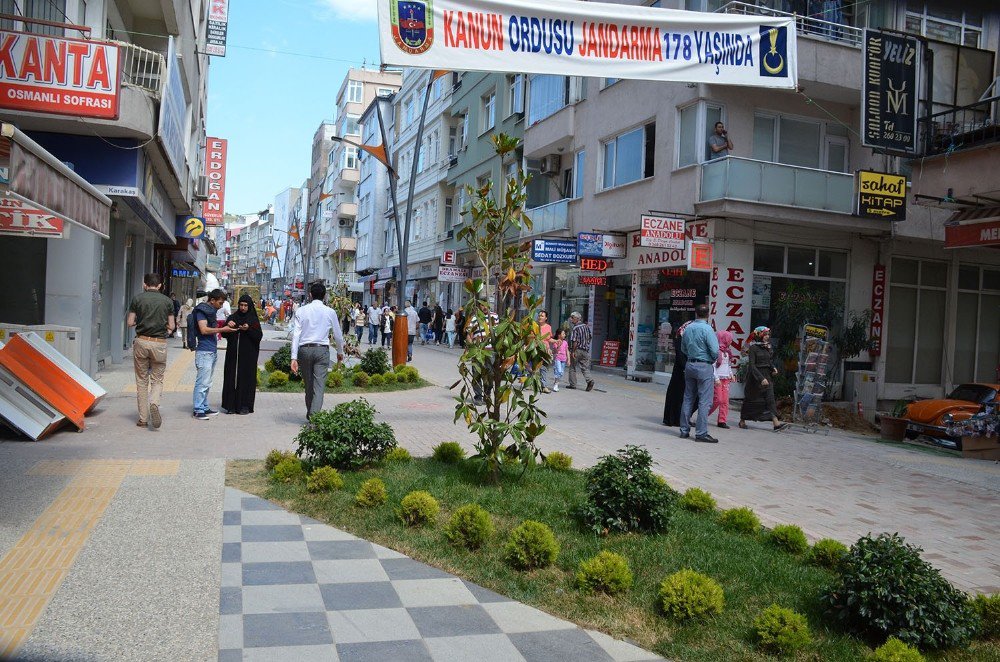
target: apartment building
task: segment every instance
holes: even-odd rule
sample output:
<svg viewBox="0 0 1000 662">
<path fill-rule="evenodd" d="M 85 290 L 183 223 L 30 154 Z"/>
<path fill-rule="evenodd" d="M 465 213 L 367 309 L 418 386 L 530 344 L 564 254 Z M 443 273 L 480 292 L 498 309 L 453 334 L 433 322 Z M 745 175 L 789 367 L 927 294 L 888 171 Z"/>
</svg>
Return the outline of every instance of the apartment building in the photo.
<svg viewBox="0 0 1000 662">
<path fill-rule="evenodd" d="M 780 324 L 780 308 L 799 295 L 822 302 L 833 327 L 873 305 L 873 290 L 882 274 L 887 278 L 882 353 L 856 357 L 849 367 L 875 370 L 881 400 L 909 396 L 939 396 L 961 381 L 995 379 L 998 362 L 997 306 L 1000 283 L 1000 252 L 973 245 L 945 251 L 945 223 L 964 221 L 954 208 L 911 205 L 905 221 L 896 223 L 853 216 L 854 170 L 912 171 L 913 191 L 927 190 L 931 169 L 937 170 L 931 197 L 958 197 L 959 181 L 991 180 L 973 190 L 985 207 L 998 187 L 994 145 L 970 149 L 965 177 L 954 172 L 954 148 L 910 162 L 874 153 L 860 142 L 863 27 L 882 27 L 920 34 L 935 55 L 933 106 L 939 114 L 989 98 L 978 110 L 980 125 L 962 130 L 954 119 L 935 114 L 938 131 L 983 130 L 983 114 L 996 118 L 996 55 L 1000 14 L 950 8 L 942 3 L 872 1 L 864 4 L 824 3 L 825 13 L 798 15 L 799 92 L 718 86 L 534 75 L 528 77 L 523 153 L 547 185 L 530 200 L 545 236 L 575 237 L 578 232 L 608 233 L 626 240 L 627 256 L 609 261 L 605 285 L 581 285 L 580 267 L 539 264 L 548 308 L 560 321 L 577 309 L 593 324 L 595 357 L 606 339 L 621 342 L 620 365 L 632 371 L 665 376 L 670 367 L 669 330 L 692 317 L 694 303 L 710 302 L 716 327 L 732 329 L 740 343 L 754 326 Z M 685 253 L 639 246 L 640 215 L 651 213 L 686 219 L 688 236 L 714 246 L 714 272 L 688 271 Z M 715 159 L 707 144 L 717 122 L 722 122 L 734 146 L 729 154 Z M 726 4 L 720 11 L 783 14 L 762 2 Z M 664 7 L 710 10 L 698 2 L 662 3 Z"/>
<path fill-rule="evenodd" d="M 359 279 L 350 285 L 350 290 L 360 297 L 362 302 L 369 305 L 389 301 L 394 305 L 396 288 L 396 267 L 387 265 L 387 255 L 395 252 L 395 228 L 390 215 L 389 175 L 385 166 L 363 150 L 359 155 L 358 209 L 355 230 L 356 238 L 355 269 Z M 377 146 L 382 144 L 382 132 L 379 125 L 379 112 L 388 125 L 391 120 L 395 95 L 379 96 L 366 108 L 361 117 L 362 145 Z"/>
<path fill-rule="evenodd" d="M 81 337 L 81 367 L 92 373 L 108 362 L 121 362 L 131 339 L 125 323 L 128 301 L 140 290 L 143 273 L 154 271 L 164 275 L 169 293 L 172 278 L 203 277 L 207 255 L 205 239 L 177 239 L 176 216 L 199 213 L 198 178 L 204 168 L 205 116 L 209 58 L 205 53 L 207 3 L 202 0 L 147 2 L 136 0 L 91 0 L 87 2 L 3 2 L 1 28 L 13 51 L 55 53 L 71 39 L 88 54 L 47 64 L 65 70 L 66 92 L 78 103 L 62 106 L 44 94 L 30 104 L 0 108 L 4 160 L 9 159 L 9 202 L 23 214 L 17 218 L 45 225 L 44 232 L 25 233 L 21 227 L 0 227 L 0 252 L 7 262 L 0 283 L 7 299 L 0 315 L 0 323 L 78 327 Z M 74 80 L 90 80 L 93 85 L 73 88 Z M 120 65 L 122 78 L 102 74 L 116 71 Z M 101 61 L 108 69 L 94 67 Z"/>
</svg>

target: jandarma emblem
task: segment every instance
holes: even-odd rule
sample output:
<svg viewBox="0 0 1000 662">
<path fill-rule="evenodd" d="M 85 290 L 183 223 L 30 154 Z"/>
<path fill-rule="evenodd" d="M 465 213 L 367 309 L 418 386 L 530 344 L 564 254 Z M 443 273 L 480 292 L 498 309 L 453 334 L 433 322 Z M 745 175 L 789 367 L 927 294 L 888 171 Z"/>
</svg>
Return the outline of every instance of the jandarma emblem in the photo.
<svg viewBox="0 0 1000 662">
<path fill-rule="evenodd" d="M 788 77 L 787 58 L 787 27 L 761 27 L 760 32 L 760 46 L 759 50 L 760 70 L 760 75 L 768 77 Z"/>
<path fill-rule="evenodd" d="M 420 54 L 428 50 L 433 42 L 433 13 L 431 0 L 388 0 L 390 4 L 390 14 L 393 39 L 397 46 L 403 51 L 412 55 Z"/>
</svg>

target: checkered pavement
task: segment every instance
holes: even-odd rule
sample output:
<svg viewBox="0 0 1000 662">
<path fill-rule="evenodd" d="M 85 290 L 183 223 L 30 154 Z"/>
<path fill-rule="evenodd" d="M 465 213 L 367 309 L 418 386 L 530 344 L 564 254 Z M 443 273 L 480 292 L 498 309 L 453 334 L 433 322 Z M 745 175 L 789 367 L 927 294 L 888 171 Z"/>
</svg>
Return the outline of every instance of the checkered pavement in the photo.
<svg viewBox="0 0 1000 662">
<path fill-rule="evenodd" d="M 224 504 L 219 643 L 219 662 L 235 660 L 364 661 L 474 660 L 478 662 L 535 660 L 612 661 L 661 659 L 646 651 L 603 634 L 581 628 L 402 555 L 240 491 L 226 487 Z"/>
</svg>

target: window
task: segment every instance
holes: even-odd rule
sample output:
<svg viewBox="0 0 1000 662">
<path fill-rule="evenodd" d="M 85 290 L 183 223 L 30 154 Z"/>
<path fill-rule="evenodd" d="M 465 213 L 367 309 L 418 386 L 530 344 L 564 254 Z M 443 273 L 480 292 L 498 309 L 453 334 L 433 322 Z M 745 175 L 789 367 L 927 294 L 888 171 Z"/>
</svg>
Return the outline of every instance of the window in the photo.
<svg viewBox="0 0 1000 662">
<path fill-rule="evenodd" d="M 425 166 L 426 145 L 426 141 L 422 141 L 418 150 L 417 155 L 417 171 L 418 173 L 423 171 Z"/>
<path fill-rule="evenodd" d="M 945 4 L 912 2 L 907 4 L 905 27 L 906 31 L 940 41 L 978 48 L 981 40 L 983 29 L 983 13 L 972 10 L 964 10 L 955 4 Z"/>
<path fill-rule="evenodd" d="M 378 87 L 376 93 L 378 97 L 391 97 L 394 93 L 394 89 L 386 87 Z"/>
<path fill-rule="evenodd" d="M 353 114 L 346 114 L 341 123 L 341 136 L 354 135 L 360 135 L 360 123 L 359 125 L 360 116 Z"/>
<path fill-rule="evenodd" d="M 603 169 L 601 183 L 601 191 L 653 176 L 653 162 L 655 139 L 655 123 L 651 123 L 620 135 L 602 144 Z"/>
<path fill-rule="evenodd" d="M 458 127 L 454 126 L 449 126 L 449 134 L 448 153 L 449 157 L 453 157 L 456 155 L 459 146 L 457 141 L 458 131 Z"/>
<path fill-rule="evenodd" d="M 953 382 L 957 384 L 968 382 L 992 382 L 995 378 L 996 365 L 1000 365 L 1000 334 L 996 333 L 1000 325 L 1000 270 L 962 264 L 959 268 L 958 281 L 958 299 Z"/>
<path fill-rule="evenodd" d="M 23 16 L 29 18 L 51 21 L 60 23 L 66 21 L 66 0 L 1 0 L 0 5 L 0 13 Z M 41 25 L 3 20 L 0 24 L 0 28 L 54 36 L 64 36 L 65 30 L 59 27 Z M 115 32 L 109 21 L 107 38 L 116 39 Z M 68 36 L 77 37 L 74 33 Z M 76 23 L 84 23 L 82 19 Z"/>
<path fill-rule="evenodd" d="M 554 75 L 530 75 L 529 79 L 528 110 L 528 124 L 533 124 L 552 115 L 570 103 L 574 103 L 582 98 L 581 89 L 582 83 L 579 78 Z"/>
<path fill-rule="evenodd" d="M 463 223 L 464 219 L 462 215 L 465 210 L 467 199 L 467 192 L 464 185 L 458 185 L 458 194 L 457 209 L 454 218 L 454 226 L 457 226 Z"/>
<path fill-rule="evenodd" d="M 495 127 L 496 115 L 496 93 L 493 91 L 481 98 L 481 115 L 482 121 L 481 132 L 485 132 Z"/>
<path fill-rule="evenodd" d="M 363 93 L 364 87 L 362 81 L 349 80 L 347 90 L 347 101 L 351 103 L 361 103 L 363 100 Z"/>
<path fill-rule="evenodd" d="M 358 150 L 356 146 L 347 145 L 344 149 L 344 154 L 343 167 L 345 168 L 354 169 L 358 167 Z"/>
<path fill-rule="evenodd" d="M 811 321 L 833 327 L 834 334 L 843 320 L 846 300 L 848 253 L 805 247 L 764 244 L 756 243 L 754 249 L 753 296 L 751 302 L 751 328 L 761 325 L 773 326 L 780 323 L 777 316 L 783 303 L 787 302 L 789 297 L 806 297 L 817 305 L 819 318 Z"/>
<path fill-rule="evenodd" d="M 441 98 L 442 94 L 443 84 L 443 77 L 435 78 L 432 84 L 432 96 L 433 100 L 437 100 Z"/>
<path fill-rule="evenodd" d="M 415 100 L 412 95 L 408 97 L 405 103 L 405 114 L 406 124 L 409 125 L 413 123 L 414 118 Z"/>
<path fill-rule="evenodd" d="M 947 278 L 947 267 L 945 263 L 893 257 L 891 264 L 888 313 L 888 333 L 884 336 L 887 344 L 886 359 L 886 383 L 940 384 L 942 376 L 942 360 L 944 352 L 944 326 L 941 312 L 945 310 Z"/>
<path fill-rule="evenodd" d="M 678 168 L 706 161 L 709 157 L 708 137 L 714 130 L 715 122 L 724 121 L 724 113 L 721 105 L 699 102 L 683 108 L 679 111 L 678 128 Z"/>
<path fill-rule="evenodd" d="M 506 116 L 524 112 L 524 78 L 522 74 L 507 75 L 507 91 L 508 91 Z"/>
<path fill-rule="evenodd" d="M 602 80 L 601 89 L 605 89 L 613 85 L 621 80 L 620 78 L 603 78 Z"/>
<path fill-rule="evenodd" d="M 573 180 L 573 189 L 572 198 L 583 198 L 583 189 L 585 158 L 585 150 L 580 150 L 575 154 L 573 171 L 574 175 Z"/>
<path fill-rule="evenodd" d="M 846 129 L 838 124 L 829 124 L 815 120 L 762 113 L 756 113 L 754 120 L 753 147 L 752 154 L 754 159 L 804 167 L 844 172 L 849 169 L 849 140 L 846 135 Z"/>
<path fill-rule="evenodd" d="M 462 115 L 461 136 L 461 148 L 465 148 L 468 143 L 468 136 L 469 120 L 467 112 L 466 114 Z"/>
<path fill-rule="evenodd" d="M 453 217 L 454 211 L 453 198 L 448 196 L 445 200 L 445 212 L 444 222 L 446 231 L 451 229 L 453 225 Z"/>
</svg>

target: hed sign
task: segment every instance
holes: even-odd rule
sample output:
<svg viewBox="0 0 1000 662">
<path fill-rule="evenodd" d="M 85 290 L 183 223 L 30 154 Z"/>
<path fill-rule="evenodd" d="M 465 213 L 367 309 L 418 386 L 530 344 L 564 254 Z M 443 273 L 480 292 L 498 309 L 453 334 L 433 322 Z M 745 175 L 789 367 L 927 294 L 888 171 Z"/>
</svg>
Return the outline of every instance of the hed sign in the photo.
<svg viewBox="0 0 1000 662">
<path fill-rule="evenodd" d="M 117 119 L 119 115 L 119 101 L 122 73 L 122 62 L 119 46 L 110 43 L 62 38 L 0 30 L 0 109 L 14 110 L 106 119 Z"/>
<path fill-rule="evenodd" d="M 646 247 L 672 249 L 685 249 L 685 223 L 684 219 L 641 215 L 640 246 Z"/>
<path fill-rule="evenodd" d="M 204 205 L 203 216 L 207 226 L 219 226 L 223 225 L 226 174 L 227 140 L 209 137 L 207 141 L 206 158 L 206 174 L 208 185 L 208 195 Z"/>
</svg>

